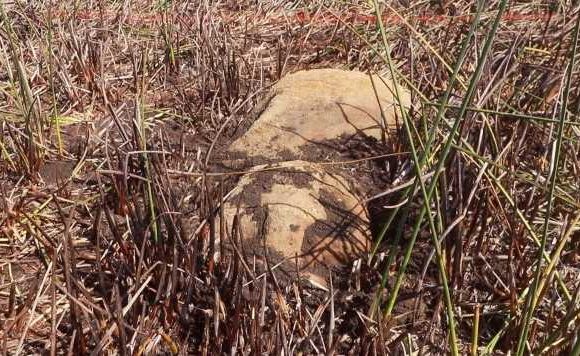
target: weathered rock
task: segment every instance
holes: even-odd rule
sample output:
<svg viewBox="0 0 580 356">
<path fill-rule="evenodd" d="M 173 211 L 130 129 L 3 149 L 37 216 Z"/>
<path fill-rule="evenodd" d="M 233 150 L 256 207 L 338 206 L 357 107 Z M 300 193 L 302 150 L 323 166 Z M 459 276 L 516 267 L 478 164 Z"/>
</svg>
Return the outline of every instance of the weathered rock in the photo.
<svg viewBox="0 0 580 356">
<path fill-rule="evenodd" d="M 390 131 L 395 125 L 400 103 L 407 109 L 410 100 L 408 93 L 402 89 L 400 101 L 395 99 L 392 80 L 359 72 L 331 69 L 318 69 L 290 74 L 277 83 L 269 96 L 263 111 L 242 136 L 236 139 L 228 148 L 222 163 L 228 168 L 251 167 L 257 163 L 268 163 L 250 168 L 251 173 L 242 177 L 229 199 L 223 206 L 226 228 L 231 241 L 240 241 L 236 253 L 243 253 L 248 261 L 266 262 L 291 276 L 297 272 L 316 284 L 324 285 L 330 269 L 344 267 L 367 251 L 371 243 L 366 209 L 353 192 L 353 186 L 340 174 L 351 174 L 344 170 L 329 170 L 316 162 L 333 159 L 340 153 L 362 144 L 363 148 L 371 147 L 369 143 L 383 147 L 379 142 L 386 131 Z M 238 221 L 237 226 L 232 226 L 234 220 Z"/>
<path fill-rule="evenodd" d="M 318 69 L 298 72 L 286 76 L 275 85 L 263 112 L 243 136 L 234 141 L 229 147 L 229 151 L 247 157 L 262 157 L 268 162 L 287 160 L 309 160 L 307 151 L 315 145 L 328 150 L 336 149 L 336 142 L 340 138 L 356 135 L 381 139 L 383 123 L 389 128 L 395 127 L 395 114 L 399 111 L 397 101 L 394 97 L 394 88 L 391 80 L 374 75 L 372 81 L 369 75 L 361 72 L 332 69 Z M 401 102 L 405 108 L 409 105 L 409 94 L 401 88 Z"/>
<path fill-rule="evenodd" d="M 224 214 L 228 236 L 234 231 L 241 231 L 241 247 L 247 259 L 251 261 L 254 257 L 265 263 L 264 258 L 268 258 L 271 266 L 283 262 L 277 269 L 291 276 L 295 274 L 297 264 L 301 275 L 317 285 L 325 285 L 325 280 L 331 268 L 345 266 L 368 250 L 370 243 L 368 229 L 368 221 L 365 208 L 351 191 L 349 183 L 338 175 L 325 172 L 320 165 L 301 161 L 293 161 L 270 165 L 255 166 L 250 173 L 242 177 L 231 196 L 224 205 Z M 237 212 L 239 219 L 239 230 L 231 228 Z"/>
</svg>

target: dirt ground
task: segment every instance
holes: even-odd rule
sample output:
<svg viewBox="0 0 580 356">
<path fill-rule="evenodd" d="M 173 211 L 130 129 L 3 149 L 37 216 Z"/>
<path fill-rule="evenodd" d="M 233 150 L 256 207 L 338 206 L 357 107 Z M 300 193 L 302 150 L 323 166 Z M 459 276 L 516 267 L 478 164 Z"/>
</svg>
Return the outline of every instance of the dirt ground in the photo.
<svg viewBox="0 0 580 356">
<path fill-rule="evenodd" d="M 461 52 L 476 11 L 474 1 L 396 1 L 381 8 L 385 23 L 383 38 L 373 7 L 366 1 L 312 1 L 118 2 L 1 2 L 0 25 L 0 348 L 3 354 L 350 354 L 355 355 L 450 354 L 495 354 L 571 354 L 578 350 L 580 247 L 578 72 L 573 50 L 578 8 L 574 4 L 539 1 L 513 1 L 503 13 L 488 52 L 480 60 L 502 1 L 487 3 L 465 51 Z M 403 86 L 411 92 L 410 129 L 399 124 L 396 140 L 381 141 L 357 135 L 305 148 L 307 158 L 355 182 L 369 210 L 377 250 L 333 272 L 328 290 L 314 288 L 288 272 L 283 280 L 251 258 L 223 252 L 217 224 L 222 202 L 248 168 L 267 162 L 266 158 L 229 155 L 226 148 L 252 125 L 273 84 L 288 73 L 310 68 L 339 68 L 386 74 L 385 39 Z M 420 215 L 425 203 L 419 184 L 412 189 L 416 175 L 412 150 L 426 157 L 421 174 L 428 188 L 442 162 L 428 214 Z M 455 77 L 452 71 L 464 52 L 464 60 Z M 449 136 L 458 138 L 444 155 Z M 448 305 L 440 265 L 450 293 Z M 430 130 L 434 130 L 432 145 L 427 147 Z M 537 299 L 526 297 L 534 286 Z M 439 254 L 433 237 L 441 239 Z M 449 89 L 446 106 L 439 106 Z"/>
</svg>

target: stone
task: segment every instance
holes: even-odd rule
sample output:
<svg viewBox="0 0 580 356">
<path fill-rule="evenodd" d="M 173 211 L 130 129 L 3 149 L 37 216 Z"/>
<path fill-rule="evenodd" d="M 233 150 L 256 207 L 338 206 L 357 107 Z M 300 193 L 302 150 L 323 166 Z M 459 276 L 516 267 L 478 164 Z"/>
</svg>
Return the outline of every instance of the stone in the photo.
<svg viewBox="0 0 580 356">
<path fill-rule="evenodd" d="M 240 231 L 241 248 L 247 261 L 252 261 L 255 257 L 263 266 L 267 257 L 271 266 L 280 264 L 277 268 L 290 278 L 296 275 L 296 266 L 298 266 L 298 274 L 319 286 L 325 286 L 331 268 L 345 266 L 368 251 L 371 242 L 366 211 L 364 206 L 352 191 L 352 185 L 340 175 L 327 172 L 318 164 L 301 161 L 288 161 L 283 163 L 256 166 L 249 173 L 242 177 L 223 206 L 227 234 L 231 243 L 234 231 Z M 240 229 L 233 229 L 233 220 L 237 213 Z"/>
<path fill-rule="evenodd" d="M 308 150 L 315 146 L 331 150 L 335 148 L 337 139 L 355 135 L 361 135 L 381 140 L 383 122 L 386 126 L 388 131 L 395 127 L 396 118 L 399 113 L 398 101 L 394 99 L 394 86 L 390 79 L 373 74 L 372 79 L 366 73 L 336 69 L 318 69 L 314 70 L 301 71 L 285 76 L 274 86 L 264 110 L 244 135 L 236 139 L 229 147 L 229 152 L 248 157 L 262 157 L 268 162 L 286 160 L 309 160 Z M 405 108 L 409 107 L 410 98 L 408 92 L 400 87 L 401 96 L 400 101 Z"/>
</svg>

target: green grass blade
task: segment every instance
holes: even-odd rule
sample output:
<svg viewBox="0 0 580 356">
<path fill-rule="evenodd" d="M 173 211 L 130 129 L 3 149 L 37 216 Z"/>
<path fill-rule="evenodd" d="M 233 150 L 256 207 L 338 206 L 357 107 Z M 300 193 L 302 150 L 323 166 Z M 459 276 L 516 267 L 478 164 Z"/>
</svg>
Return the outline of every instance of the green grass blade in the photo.
<svg viewBox="0 0 580 356">
<path fill-rule="evenodd" d="M 444 148 L 439 160 L 431 183 L 428 192 L 428 199 L 429 201 L 436 187 L 439 176 L 443 170 L 448 154 L 450 153 L 454 137 L 458 131 L 461 120 L 465 114 L 473 96 L 486 59 L 489 52 L 503 13 L 508 2 L 504 0 L 501 3 L 492 28 L 488 35 L 483 49 L 478 61 L 477 67 L 471 78 L 467 93 L 462 103 L 460 112 L 450 132 Z M 409 262 L 412 250 L 418 234 L 420 230 L 421 223 L 427 211 L 423 205 L 413 230 L 404 258 L 403 262 L 390 296 L 385 312 L 388 316 L 391 313 L 394 307 L 402 281 L 406 267 Z"/>
<path fill-rule="evenodd" d="M 542 264 L 548 236 L 549 225 L 549 221 L 553 207 L 553 198 L 557 183 L 558 171 L 558 167 L 560 159 L 565 123 L 567 116 L 567 109 L 577 48 L 580 23 L 580 16 L 577 16 L 571 47 L 569 64 L 567 69 L 565 86 L 562 95 L 562 102 L 560 111 L 558 129 L 549 176 L 550 186 L 547 198 L 548 204 L 544 222 L 543 233 L 537 259 L 535 275 L 530 292 L 527 297 L 524 313 L 523 324 L 518 341 L 516 355 L 520 356 L 524 354 L 531 321 L 536 305 L 534 301 L 537 289 L 539 285 L 542 274 Z"/>
</svg>

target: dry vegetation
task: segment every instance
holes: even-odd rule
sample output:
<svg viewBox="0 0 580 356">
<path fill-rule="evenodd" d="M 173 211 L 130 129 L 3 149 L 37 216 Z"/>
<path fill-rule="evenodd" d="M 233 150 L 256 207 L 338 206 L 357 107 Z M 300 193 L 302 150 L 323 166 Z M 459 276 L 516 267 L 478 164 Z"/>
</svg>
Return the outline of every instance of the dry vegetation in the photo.
<svg viewBox="0 0 580 356">
<path fill-rule="evenodd" d="M 394 1 L 380 7 L 385 14 L 384 38 L 378 28 L 372 1 L 87 1 L 63 2 L 3 0 L 0 25 L 0 349 L 7 354 L 51 353 L 188 354 L 248 353 L 403 354 L 490 353 L 579 354 L 580 129 L 575 42 L 579 5 L 534 0 L 510 2 L 493 33 L 500 3 L 486 2 L 472 37 L 468 35 L 477 6 L 467 1 Z M 380 190 L 390 191 L 376 254 L 356 262 L 355 268 L 333 275 L 333 290 L 321 291 L 299 283 L 279 284 L 271 275 L 255 276 L 250 258 L 214 258 L 215 215 L 235 176 L 214 174 L 211 147 L 224 146 L 239 125 L 243 127 L 266 88 L 287 72 L 316 67 L 337 67 L 389 73 L 385 42 L 397 67 L 398 82 L 412 91 L 414 106 L 401 129 L 399 150 L 406 153 L 384 167 L 392 181 Z M 425 179 L 413 181 L 419 170 Z"/>
</svg>

